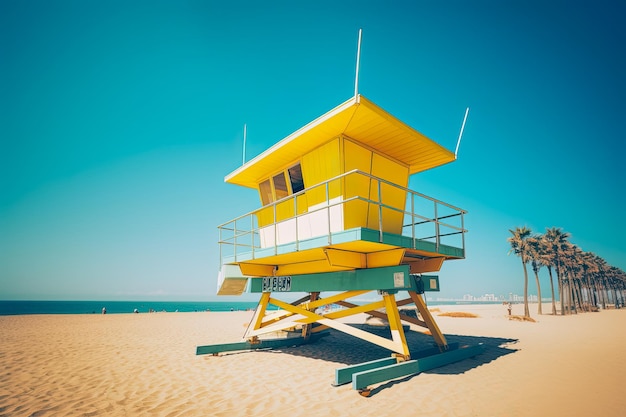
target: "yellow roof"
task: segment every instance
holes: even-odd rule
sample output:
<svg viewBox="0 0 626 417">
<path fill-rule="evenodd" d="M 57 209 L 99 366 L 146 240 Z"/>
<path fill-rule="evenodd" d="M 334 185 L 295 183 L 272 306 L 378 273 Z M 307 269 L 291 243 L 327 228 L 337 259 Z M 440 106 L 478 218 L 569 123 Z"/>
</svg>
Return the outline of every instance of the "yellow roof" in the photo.
<svg viewBox="0 0 626 417">
<path fill-rule="evenodd" d="M 329 140 L 342 134 L 366 145 L 409 166 L 410 175 L 454 161 L 455 157 L 453 153 L 404 123 L 362 96 L 359 95 L 350 99 L 296 131 L 225 177 L 226 182 L 253 188 L 256 188 L 259 182 L 283 167 L 296 162 L 305 154 L 325 143 Z"/>
</svg>

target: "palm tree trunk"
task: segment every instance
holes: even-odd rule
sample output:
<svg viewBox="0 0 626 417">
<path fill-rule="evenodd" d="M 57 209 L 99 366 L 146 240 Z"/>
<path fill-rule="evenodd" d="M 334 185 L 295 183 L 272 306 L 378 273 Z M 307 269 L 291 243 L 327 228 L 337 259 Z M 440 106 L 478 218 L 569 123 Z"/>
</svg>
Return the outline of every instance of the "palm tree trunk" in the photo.
<svg viewBox="0 0 626 417">
<path fill-rule="evenodd" d="M 526 263 L 522 258 L 523 269 L 524 271 L 524 316 L 526 317 L 530 317 L 528 302 L 528 275 Z"/>
<path fill-rule="evenodd" d="M 572 296 L 573 292 L 571 283 L 572 283 L 571 277 L 568 275 L 566 278 L 566 284 L 565 284 L 567 289 L 566 291 L 567 295 L 566 306 L 567 314 L 572 314 Z"/>
<path fill-rule="evenodd" d="M 596 305 L 601 304 L 603 309 L 606 309 L 606 302 L 605 298 L 602 293 L 602 289 L 603 285 L 600 281 L 601 280 L 594 280 L 593 290 L 594 290 L 595 301 Z"/>
<path fill-rule="evenodd" d="M 565 284 L 564 281 L 563 272 L 559 266 L 557 261 L 556 271 L 557 273 L 557 280 L 559 291 L 559 296 L 561 312 L 561 316 L 566 314 L 565 305 L 565 295 L 564 288 Z"/>
<path fill-rule="evenodd" d="M 579 284 L 576 279 L 572 279 L 572 296 L 573 308 L 574 314 L 578 314 L 582 306 L 579 289 Z"/>
<path fill-rule="evenodd" d="M 534 273 L 535 275 L 537 288 L 538 294 L 538 314 L 541 315 L 542 315 L 542 298 L 540 284 L 538 275 L 538 271 L 535 269 L 534 268 Z"/>
<path fill-rule="evenodd" d="M 552 315 L 556 315 L 555 295 L 554 289 L 554 285 L 551 266 L 547 265 L 548 270 L 550 279 L 551 292 L 552 310 Z"/>
<path fill-rule="evenodd" d="M 608 298 L 610 289 L 607 285 L 607 282 L 605 278 L 599 283 L 600 287 L 600 293 L 602 297 L 602 303 L 603 309 L 606 309 L 606 305 Z"/>
<path fill-rule="evenodd" d="M 577 282 L 577 292 L 579 303 L 579 307 L 584 311 L 589 307 L 589 303 L 585 303 L 587 304 L 587 308 L 585 309 L 583 309 L 583 302 L 584 304 L 583 295 L 584 295 L 583 292 L 584 289 L 582 281 L 579 279 Z"/>
</svg>

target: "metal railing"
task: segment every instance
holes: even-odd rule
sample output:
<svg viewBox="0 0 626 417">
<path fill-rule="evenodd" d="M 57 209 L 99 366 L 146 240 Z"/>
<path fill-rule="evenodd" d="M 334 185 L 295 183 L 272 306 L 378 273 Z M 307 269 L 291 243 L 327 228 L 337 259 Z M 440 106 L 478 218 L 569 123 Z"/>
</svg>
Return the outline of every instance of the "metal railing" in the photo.
<svg viewBox="0 0 626 417">
<path fill-rule="evenodd" d="M 303 243 L 311 239 L 324 239 L 327 245 L 333 245 L 333 234 L 344 230 L 344 224 L 355 223 L 354 217 L 350 222 L 346 222 L 346 217 L 354 215 L 350 211 L 358 200 L 361 208 L 366 207 L 365 218 L 356 221 L 359 226 L 377 231 L 381 243 L 387 233 L 410 238 L 410 248 L 417 249 L 419 242 L 433 242 L 437 251 L 444 245 L 465 250 L 464 210 L 359 170 L 352 170 L 231 220 L 219 226 L 220 260 L 228 257 L 230 261 L 248 260 L 278 254 L 281 246 L 286 251 L 300 251 Z M 349 181 L 354 179 L 362 185 L 367 182 L 368 195 L 345 196 L 349 190 Z M 400 195 L 404 195 L 404 208 L 387 204 L 392 194 L 397 201 Z M 315 204 L 310 204 L 316 196 L 324 196 Z M 306 195 L 307 203 L 298 203 Z"/>
</svg>

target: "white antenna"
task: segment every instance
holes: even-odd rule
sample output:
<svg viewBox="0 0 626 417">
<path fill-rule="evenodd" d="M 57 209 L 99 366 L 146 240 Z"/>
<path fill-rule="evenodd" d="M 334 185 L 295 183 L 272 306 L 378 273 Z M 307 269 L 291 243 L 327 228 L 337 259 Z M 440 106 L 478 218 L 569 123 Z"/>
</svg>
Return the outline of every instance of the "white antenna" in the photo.
<svg viewBox="0 0 626 417">
<path fill-rule="evenodd" d="M 456 147 L 455 152 L 455 159 L 457 159 L 458 151 L 461 140 L 466 122 L 468 115 L 469 111 L 469 107 L 467 107 L 465 113 L 465 114 L 461 128 Z"/>
<path fill-rule="evenodd" d="M 242 161 L 242 165 L 244 165 L 246 161 L 246 146 L 247 130 L 247 126 L 248 125 L 244 124 L 243 137 L 243 144 Z"/>
<path fill-rule="evenodd" d="M 358 83 L 359 77 L 360 57 L 361 43 L 362 33 L 362 29 L 359 29 L 359 33 L 357 51 L 356 69 L 354 94 L 355 98 L 358 96 Z"/>
</svg>

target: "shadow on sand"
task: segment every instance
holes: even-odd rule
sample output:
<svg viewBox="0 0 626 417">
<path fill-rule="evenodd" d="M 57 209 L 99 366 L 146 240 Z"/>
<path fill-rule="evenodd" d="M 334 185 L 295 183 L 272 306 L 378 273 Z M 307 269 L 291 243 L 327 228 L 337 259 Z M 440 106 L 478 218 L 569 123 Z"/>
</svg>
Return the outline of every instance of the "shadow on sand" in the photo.
<svg viewBox="0 0 626 417">
<path fill-rule="evenodd" d="M 314 343 L 291 348 L 284 348 L 279 351 L 291 355 L 336 362 L 342 367 L 389 357 L 391 353 L 386 349 L 338 331 L 330 330 L 330 334 Z M 476 345 L 482 343 L 486 348 L 480 355 L 424 372 L 435 374 L 450 375 L 461 374 L 475 368 L 489 363 L 501 357 L 518 351 L 512 346 L 517 343 L 518 339 L 461 335 L 445 335 L 449 344 L 456 343 L 460 345 Z M 411 358 L 420 358 L 420 351 L 436 346 L 432 336 L 414 331 L 405 332 L 408 345 L 411 347 Z M 372 390 L 370 395 L 373 395 L 398 383 L 410 380 L 417 374 L 383 383 Z M 390 337 L 388 330 L 372 332 L 384 337 Z"/>
<path fill-rule="evenodd" d="M 286 347 L 278 349 L 265 349 L 255 352 L 280 353 L 338 363 L 338 368 L 390 357 L 390 351 L 374 344 L 335 330 L 329 329 L 329 334 L 313 343 L 292 347 Z M 518 339 L 477 336 L 457 335 L 445 334 L 448 344 L 458 343 L 459 346 L 484 344 L 484 352 L 476 356 L 423 372 L 433 374 L 450 375 L 461 374 L 496 360 L 501 357 L 518 351 L 512 346 L 518 343 Z M 411 357 L 415 360 L 425 356 L 422 351 L 433 349 L 436 345 L 432 336 L 411 330 L 405 330 L 405 336 L 411 351 Z M 371 391 L 370 397 L 398 383 L 411 380 L 417 374 L 395 379 L 379 385 Z M 389 339 L 391 336 L 388 328 L 374 329 L 359 325 L 354 326 Z M 248 354 L 255 351 L 236 351 L 221 354 L 229 355 Z"/>
</svg>

